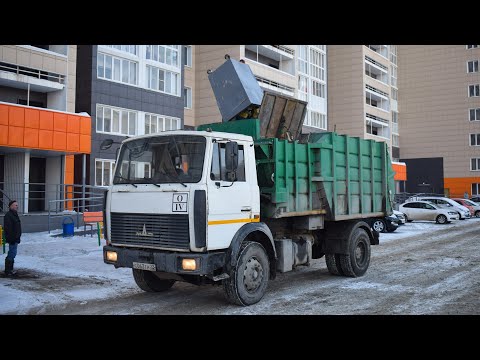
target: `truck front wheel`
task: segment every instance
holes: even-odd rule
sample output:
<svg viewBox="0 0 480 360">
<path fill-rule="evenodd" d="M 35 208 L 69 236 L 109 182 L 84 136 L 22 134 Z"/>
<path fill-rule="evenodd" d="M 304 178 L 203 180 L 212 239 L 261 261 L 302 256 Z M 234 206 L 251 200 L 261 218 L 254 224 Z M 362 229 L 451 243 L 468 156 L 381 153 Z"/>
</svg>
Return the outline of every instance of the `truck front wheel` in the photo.
<svg viewBox="0 0 480 360">
<path fill-rule="evenodd" d="M 143 270 L 137 269 L 133 269 L 133 276 L 136 283 L 138 287 L 144 291 L 149 292 L 160 292 L 165 291 L 171 288 L 175 282 L 175 280 L 165 279 L 161 279 L 156 276 L 154 272 Z"/>
<path fill-rule="evenodd" d="M 364 275 L 369 267 L 371 250 L 369 237 L 365 229 L 357 228 L 350 237 L 349 242 L 349 254 L 345 255 L 343 254 L 339 255 L 341 267 L 345 276 L 356 277 Z"/>
<path fill-rule="evenodd" d="M 245 306 L 251 305 L 260 301 L 264 296 L 268 284 L 270 264 L 267 254 L 263 246 L 257 242 L 246 241 L 242 243 L 235 267 L 230 272 L 228 279 L 223 280 L 223 286 L 225 295 L 228 301 L 234 304 Z"/>
</svg>

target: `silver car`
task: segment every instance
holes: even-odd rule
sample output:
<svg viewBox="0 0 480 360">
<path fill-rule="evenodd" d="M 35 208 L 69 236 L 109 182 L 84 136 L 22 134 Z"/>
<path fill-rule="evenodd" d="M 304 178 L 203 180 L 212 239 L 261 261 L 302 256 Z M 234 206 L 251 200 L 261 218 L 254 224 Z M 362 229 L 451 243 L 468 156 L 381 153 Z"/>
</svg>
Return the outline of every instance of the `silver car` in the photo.
<svg viewBox="0 0 480 360">
<path fill-rule="evenodd" d="M 455 210 L 459 215 L 460 220 L 465 220 L 463 219 L 471 218 L 471 214 L 469 209 L 459 204 L 453 200 L 445 197 L 436 197 L 420 196 L 415 200 L 426 201 L 433 203 L 437 205 L 451 210 Z"/>
<path fill-rule="evenodd" d="M 448 210 L 437 205 L 426 201 L 412 201 L 399 205 L 399 211 L 403 213 L 407 221 L 420 220 L 426 220 L 435 221 L 440 224 L 444 224 L 459 219 L 459 215 L 456 211 L 452 209 Z"/>
</svg>

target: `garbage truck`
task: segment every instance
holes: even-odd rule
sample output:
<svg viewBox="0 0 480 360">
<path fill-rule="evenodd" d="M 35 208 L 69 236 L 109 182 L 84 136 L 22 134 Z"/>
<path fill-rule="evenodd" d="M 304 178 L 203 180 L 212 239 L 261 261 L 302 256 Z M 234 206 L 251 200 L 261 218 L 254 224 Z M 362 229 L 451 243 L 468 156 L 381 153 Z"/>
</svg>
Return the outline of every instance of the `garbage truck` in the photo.
<svg viewBox="0 0 480 360">
<path fill-rule="evenodd" d="M 365 274 L 370 264 L 371 246 L 379 244 L 379 233 L 372 229 L 370 220 L 392 214 L 394 184 L 392 167 L 386 143 L 327 132 L 304 134 L 302 129 L 307 103 L 281 94 L 261 90 L 248 64 L 228 58 L 222 65 L 208 74 L 223 121 L 199 126 L 196 130 L 173 130 L 129 138 L 123 141 L 118 152 L 113 181 L 105 195 L 104 218 L 106 244 L 103 248 L 104 263 L 120 267 L 132 268 L 134 280 L 140 289 L 149 292 L 162 292 L 170 289 L 178 280 L 198 285 L 210 284 L 222 286 L 226 298 L 230 303 L 246 306 L 258 303 L 266 293 L 268 282 L 275 279 L 277 273 L 289 272 L 300 266 L 308 266 L 324 256 L 329 273 L 336 276 L 358 277 Z"/>
</svg>

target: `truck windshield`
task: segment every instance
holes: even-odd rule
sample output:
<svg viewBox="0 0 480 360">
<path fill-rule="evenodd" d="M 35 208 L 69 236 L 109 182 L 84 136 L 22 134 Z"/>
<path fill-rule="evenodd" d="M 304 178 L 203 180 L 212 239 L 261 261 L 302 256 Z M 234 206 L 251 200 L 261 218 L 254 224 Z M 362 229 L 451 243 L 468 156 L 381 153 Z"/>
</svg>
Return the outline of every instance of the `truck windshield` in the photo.
<svg viewBox="0 0 480 360">
<path fill-rule="evenodd" d="M 119 156 L 119 162 L 116 167 L 113 184 L 135 184 L 150 183 L 154 184 L 169 183 L 196 183 L 201 181 L 206 143 L 206 139 L 202 136 L 182 135 L 172 135 L 170 136 L 160 136 L 129 141 L 123 144 Z"/>
</svg>

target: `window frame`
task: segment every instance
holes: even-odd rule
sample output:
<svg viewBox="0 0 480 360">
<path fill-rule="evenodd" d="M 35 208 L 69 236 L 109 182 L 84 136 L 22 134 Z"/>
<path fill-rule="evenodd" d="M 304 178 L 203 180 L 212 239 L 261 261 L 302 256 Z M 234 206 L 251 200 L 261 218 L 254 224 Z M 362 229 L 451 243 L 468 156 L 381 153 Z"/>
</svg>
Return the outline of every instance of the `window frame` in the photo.
<svg viewBox="0 0 480 360">
<path fill-rule="evenodd" d="M 193 55 L 192 51 L 193 53 L 192 45 L 182 45 L 182 62 L 183 66 L 190 68 L 192 68 Z M 186 49 L 185 54 L 185 58 L 183 55 L 183 49 Z"/>
<path fill-rule="evenodd" d="M 480 84 L 469 84 L 468 87 L 468 96 L 469 98 L 474 97 L 480 97 Z M 474 91 L 473 90 L 474 95 L 470 95 L 470 88 L 473 87 Z"/>
<path fill-rule="evenodd" d="M 95 175 L 94 180 L 95 186 L 103 187 L 107 187 L 111 185 L 113 181 L 113 177 L 115 172 L 115 167 L 116 159 L 111 159 L 95 158 Z M 105 171 L 104 167 L 104 163 L 106 163 L 106 162 L 110 163 L 110 180 L 108 185 L 103 185 L 104 176 L 104 171 Z M 102 176 L 101 183 L 102 185 L 97 185 L 97 162 L 101 162 L 102 164 L 102 172 L 101 170 Z"/>
<path fill-rule="evenodd" d="M 478 108 L 469 108 L 468 117 L 470 122 L 473 121 L 480 121 L 480 107 Z M 472 113 L 472 112 L 473 110 L 474 118 L 473 120 L 471 115 Z"/>
<path fill-rule="evenodd" d="M 117 136 L 134 136 L 138 135 L 139 112 L 135 110 L 128 109 L 97 103 L 95 111 L 95 129 L 96 133 L 116 135 Z M 113 132 L 113 112 L 118 110 L 119 114 L 119 129 L 122 129 L 123 117 L 123 113 L 127 113 L 127 133 L 117 132 Z M 105 108 L 110 110 L 110 131 L 105 131 Z M 102 129 L 100 132 L 98 129 L 98 107 L 102 107 Z M 131 114 L 135 114 L 135 117 L 133 121 L 135 126 L 135 130 L 133 134 L 130 133 Z"/>
<path fill-rule="evenodd" d="M 210 163 L 210 167 L 209 172 L 208 179 L 213 182 L 218 182 L 231 183 L 231 181 L 222 178 L 222 161 L 225 160 L 225 154 L 222 159 L 222 153 L 220 150 L 222 148 L 226 149 L 225 148 L 227 141 L 216 139 L 212 139 L 213 144 L 212 149 Z M 237 178 L 234 182 L 238 182 L 247 183 L 248 178 L 246 168 L 247 170 L 247 163 L 245 153 L 245 149 L 247 148 L 247 144 L 237 142 L 238 146 L 239 155 L 237 173 Z M 217 160 L 218 160 L 219 179 L 216 178 L 212 179 L 211 175 L 214 174 L 213 170 L 213 166 L 216 160 L 213 158 L 218 154 Z M 241 161 L 240 156 L 241 151 L 243 154 L 243 176 L 240 180 L 238 177 Z M 219 150 L 215 151 L 216 146 Z M 226 175 L 226 170 L 223 175 L 227 176 Z"/>
<path fill-rule="evenodd" d="M 469 136 L 469 145 L 472 146 L 480 146 L 480 133 L 470 133 Z M 473 140 L 475 141 L 472 141 Z"/>
<path fill-rule="evenodd" d="M 184 86 L 184 108 L 187 109 L 192 109 L 193 104 L 192 93 L 192 88 L 187 86 Z"/>
<path fill-rule="evenodd" d="M 480 158 L 477 158 L 474 157 L 470 158 L 470 171 L 480 171 Z M 477 169 L 473 169 L 473 166 L 475 160 L 476 168 Z"/>
<path fill-rule="evenodd" d="M 466 62 L 467 66 L 467 73 L 478 73 L 479 71 L 479 60 L 471 60 Z M 470 64 L 472 64 L 472 71 L 470 71 Z"/>
</svg>

